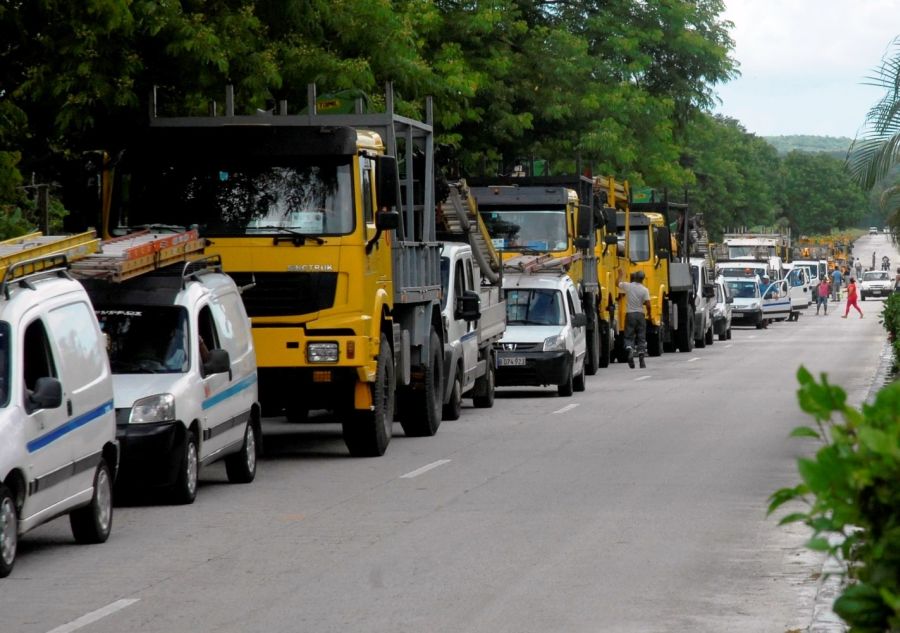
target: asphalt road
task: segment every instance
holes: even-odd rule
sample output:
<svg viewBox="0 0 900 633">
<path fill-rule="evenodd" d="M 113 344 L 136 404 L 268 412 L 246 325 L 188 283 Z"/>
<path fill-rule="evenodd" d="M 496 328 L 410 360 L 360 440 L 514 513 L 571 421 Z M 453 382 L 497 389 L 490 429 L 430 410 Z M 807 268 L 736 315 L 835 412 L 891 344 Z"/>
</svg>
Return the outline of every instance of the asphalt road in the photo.
<svg viewBox="0 0 900 633">
<path fill-rule="evenodd" d="M 492 410 L 465 409 L 461 420 L 443 423 L 436 438 L 406 439 L 399 427 L 385 457 L 378 459 L 349 458 L 336 425 L 266 422 L 266 440 L 272 453 L 262 461 L 254 484 L 228 485 L 221 465 L 204 470 L 196 504 L 184 507 L 141 502 L 117 508 L 111 540 L 99 546 L 75 546 L 64 519 L 46 525 L 24 537 L 14 575 L 0 582 L 0 630 L 4 633 L 137 632 L 477 632 L 492 633 L 708 631 L 769 632 L 799 628 L 808 614 L 817 561 L 802 552 L 803 530 L 783 528 L 765 514 L 767 495 L 797 481 L 795 458 L 816 448 L 813 441 L 786 438 L 792 427 L 808 422 L 797 406 L 795 372 L 800 363 L 844 386 L 854 402 L 866 397 L 885 338 L 877 317 L 881 301 L 865 301 L 866 319 L 841 319 L 834 303 L 826 318 L 809 311 L 796 323 L 778 323 L 765 330 L 735 328 L 733 339 L 694 352 L 649 359 L 646 371 L 615 364 L 588 381 L 588 390 L 571 398 L 557 398 L 555 389 L 504 390 Z M 862 238 L 854 252 L 863 258 L 874 249 L 900 264 L 886 237 Z"/>
</svg>

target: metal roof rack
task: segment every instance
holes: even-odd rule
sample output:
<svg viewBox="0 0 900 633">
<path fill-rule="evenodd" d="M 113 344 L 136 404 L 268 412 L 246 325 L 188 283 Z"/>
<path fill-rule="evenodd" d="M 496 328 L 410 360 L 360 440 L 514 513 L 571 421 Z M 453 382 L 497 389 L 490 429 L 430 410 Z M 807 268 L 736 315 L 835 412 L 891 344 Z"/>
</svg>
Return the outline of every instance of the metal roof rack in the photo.
<svg viewBox="0 0 900 633">
<path fill-rule="evenodd" d="M 9 301 L 11 292 L 10 286 L 14 284 L 34 290 L 35 288 L 30 282 L 36 278 L 53 275 L 63 277 L 68 277 L 67 273 L 69 266 L 68 257 L 64 254 L 55 254 L 42 257 L 14 262 L 6 267 L 0 286 L 0 290 L 5 298 Z"/>
</svg>

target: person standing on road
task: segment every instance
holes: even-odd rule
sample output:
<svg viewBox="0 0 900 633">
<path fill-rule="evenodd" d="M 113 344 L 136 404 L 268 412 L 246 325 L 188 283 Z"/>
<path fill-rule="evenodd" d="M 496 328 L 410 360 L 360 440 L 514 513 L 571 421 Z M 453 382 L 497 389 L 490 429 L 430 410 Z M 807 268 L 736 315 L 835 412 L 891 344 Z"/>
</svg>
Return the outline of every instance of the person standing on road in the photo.
<svg viewBox="0 0 900 633">
<path fill-rule="evenodd" d="M 641 270 L 632 273 L 630 282 L 624 282 L 624 269 L 620 268 L 618 274 L 618 287 L 626 296 L 626 307 L 624 340 L 629 367 L 635 369 L 634 352 L 636 347 L 641 369 L 646 367 L 644 358 L 647 351 L 646 336 L 646 325 L 645 310 L 648 318 L 651 313 L 650 291 L 643 285 L 644 274 Z"/>
<path fill-rule="evenodd" d="M 854 277 L 850 277 L 847 289 L 848 292 L 845 313 L 841 318 L 847 318 L 851 306 L 855 308 L 859 313 L 859 317 L 863 319 L 863 314 L 857 302 L 857 290 Z"/>
<path fill-rule="evenodd" d="M 824 315 L 827 315 L 827 311 L 828 299 L 831 293 L 831 289 L 827 277 L 823 275 L 816 289 L 816 313 L 818 316 L 820 308 L 824 308 Z"/>
<path fill-rule="evenodd" d="M 862 274 L 862 266 L 861 261 L 862 260 L 858 259 L 855 262 L 855 270 L 856 276 L 857 278 L 861 278 Z"/>
<path fill-rule="evenodd" d="M 835 303 L 839 301 L 839 294 L 840 288 L 842 281 L 842 276 L 839 267 L 835 267 L 832 273 L 832 299 Z"/>
<path fill-rule="evenodd" d="M 872 256 L 872 265 L 871 270 L 875 270 L 876 260 L 876 255 L 875 251 L 873 251 Z"/>
</svg>

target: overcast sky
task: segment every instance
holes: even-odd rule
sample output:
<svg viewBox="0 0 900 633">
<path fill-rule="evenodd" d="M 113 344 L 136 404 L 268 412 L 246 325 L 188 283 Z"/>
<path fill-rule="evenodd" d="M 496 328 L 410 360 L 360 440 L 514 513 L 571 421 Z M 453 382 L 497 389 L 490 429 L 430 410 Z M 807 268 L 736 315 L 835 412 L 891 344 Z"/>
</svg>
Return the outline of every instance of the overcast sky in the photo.
<svg viewBox="0 0 900 633">
<path fill-rule="evenodd" d="M 717 111 L 740 121 L 748 131 L 762 136 L 800 134 L 855 137 L 861 128 L 867 111 L 885 93 L 874 87 L 861 85 L 879 64 L 891 41 L 900 34 L 900 0 L 725 0 L 727 7 L 724 17 L 734 23 L 732 34 L 735 44 L 734 56 L 740 64 L 741 77 L 718 87 L 717 91 L 722 102 Z"/>
</svg>

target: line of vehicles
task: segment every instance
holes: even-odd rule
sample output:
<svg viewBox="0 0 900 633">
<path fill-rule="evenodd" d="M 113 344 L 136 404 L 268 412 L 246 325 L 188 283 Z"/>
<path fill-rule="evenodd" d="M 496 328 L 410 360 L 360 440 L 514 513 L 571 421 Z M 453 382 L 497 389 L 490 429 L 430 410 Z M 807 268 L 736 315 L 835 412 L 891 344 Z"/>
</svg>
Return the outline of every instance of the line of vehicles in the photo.
<svg viewBox="0 0 900 633">
<path fill-rule="evenodd" d="M 743 244 L 748 234 L 727 237 L 728 257 L 715 261 L 700 218 L 692 217 L 687 206 L 654 193 L 635 201 L 628 183 L 609 177 L 496 178 L 451 182 L 435 177 L 431 102 L 426 103 L 424 122 L 397 115 L 389 85 L 383 112 L 368 113 L 360 102 L 347 114 L 322 114 L 312 85 L 303 112 L 289 115 L 286 102 L 267 115 L 239 115 L 229 89 L 223 114 L 199 117 L 160 117 L 154 92 L 150 124 L 115 154 L 104 155 L 96 183 L 97 207 L 83 212 L 84 221 L 98 230 L 63 239 L 32 235 L 0 245 L 0 577 L 11 573 L 19 535 L 54 517 L 68 514 L 76 541 L 103 542 L 111 532 L 113 485 L 164 488 L 175 502 L 193 502 L 200 467 L 222 458 L 231 482 L 252 482 L 266 415 L 303 423 L 313 409 L 333 410 L 351 456 L 384 455 L 397 420 L 407 436 L 433 436 L 443 420 L 459 418 L 463 399 L 471 398 L 475 407 L 492 407 L 497 385 L 550 385 L 564 398 L 585 389 L 588 378 L 614 361 L 624 362 L 624 300 L 616 286 L 617 273 L 642 271 L 651 297 L 647 353 L 687 352 L 731 337 L 731 322 L 742 319 L 758 325 L 798 316 L 812 296 L 809 262 L 775 263 L 783 244 Z"/>
</svg>

